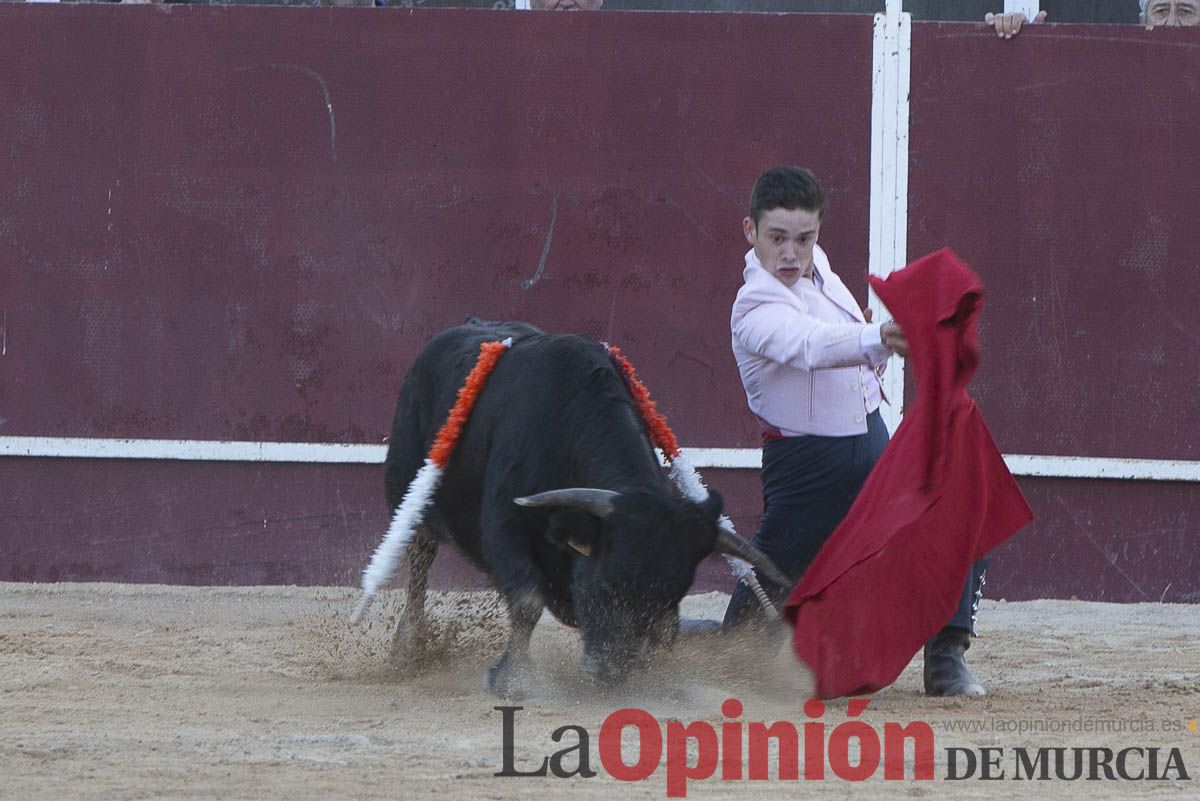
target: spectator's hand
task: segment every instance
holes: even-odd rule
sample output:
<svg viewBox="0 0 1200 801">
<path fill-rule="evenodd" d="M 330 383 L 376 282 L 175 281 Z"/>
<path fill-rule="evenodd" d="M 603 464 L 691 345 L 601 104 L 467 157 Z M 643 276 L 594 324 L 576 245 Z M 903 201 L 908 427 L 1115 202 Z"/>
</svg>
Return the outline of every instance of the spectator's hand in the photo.
<svg viewBox="0 0 1200 801">
<path fill-rule="evenodd" d="M 1011 13 L 1002 13 L 988 13 L 985 17 L 985 24 L 993 26 L 998 36 L 1005 39 L 1010 39 L 1019 32 L 1022 26 L 1028 21 L 1024 14 L 1019 12 Z M 1044 22 L 1047 17 L 1047 11 L 1039 11 L 1031 24 Z"/>
<path fill-rule="evenodd" d="M 909 352 L 909 345 L 903 331 L 899 325 L 893 321 L 889 321 L 881 325 L 881 334 L 882 344 L 894 353 L 902 357 L 907 357 Z"/>
</svg>

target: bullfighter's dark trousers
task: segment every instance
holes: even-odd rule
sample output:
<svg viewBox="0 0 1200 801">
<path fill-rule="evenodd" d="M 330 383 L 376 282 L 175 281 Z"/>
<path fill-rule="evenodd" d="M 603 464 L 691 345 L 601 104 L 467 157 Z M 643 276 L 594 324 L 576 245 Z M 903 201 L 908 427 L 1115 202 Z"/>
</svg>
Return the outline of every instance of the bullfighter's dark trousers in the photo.
<svg viewBox="0 0 1200 801">
<path fill-rule="evenodd" d="M 806 436 L 785 438 L 768 442 L 764 445 L 762 475 L 764 515 L 753 541 L 795 583 L 807 569 L 821 547 L 844 518 L 890 438 L 879 411 L 868 415 L 868 430 L 865 434 L 845 437 Z M 973 566 L 958 607 L 947 625 L 963 628 L 974 634 L 974 624 L 989 557 L 985 557 Z M 739 581 L 728 606 L 723 625 L 727 627 L 763 617 L 763 611 L 747 585 Z M 779 587 L 758 573 L 762 586 L 777 604 L 785 600 L 791 588 Z"/>
</svg>

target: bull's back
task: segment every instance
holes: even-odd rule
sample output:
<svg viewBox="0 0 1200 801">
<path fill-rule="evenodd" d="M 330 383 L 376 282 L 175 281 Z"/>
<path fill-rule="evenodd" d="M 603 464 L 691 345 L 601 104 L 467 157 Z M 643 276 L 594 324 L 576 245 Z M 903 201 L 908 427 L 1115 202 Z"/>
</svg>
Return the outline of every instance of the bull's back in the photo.
<svg viewBox="0 0 1200 801">
<path fill-rule="evenodd" d="M 455 401 L 457 392 L 476 363 L 483 343 L 513 338 L 514 342 L 530 337 L 544 336 L 544 332 L 530 325 L 514 322 L 487 322 L 473 319 L 467 323 L 441 332 L 433 337 L 418 356 L 405 379 L 401 392 L 401 404 L 407 399 L 418 405 L 422 418 L 435 417 L 439 409 L 444 417 Z M 398 415 L 394 425 L 407 425 L 413 422 Z M 433 434 L 427 430 L 429 421 L 422 421 L 421 433 Z M 441 426 L 439 421 L 433 425 Z"/>
<path fill-rule="evenodd" d="M 508 489 L 523 494 L 569 486 L 600 486 L 588 465 L 601 464 L 627 476 L 633 484 L 658 471 L 658 463 L 624 381 L 602 344 L 581 335 L 543 333 L 517 342 L 511 352 L 502 357 L 479 396 L 458 449 L 465 469 L 506 476 Z"/>
<path fill-rule="evenodd" d="M 396 409 L 387 456 L 389 493 L 396 482 L 407 485 L 422 462 L 438 430 L 446 420 L 467 377 L 478 360 L 482 343 L 512 338 L 514 346 L 501 357 L 481 391 L 456 451 L 467 450 L 478 456 L 500 442 L 509 443 L 504 458 L 512 448 L 522 450 L 531 458 L 545 460 L 552 454 L 536 453 L 548 447 L 561 448 L 579 428 L 589 428 L 601 406 L 629 406 L 627 393 L 603 347 L 592 339 L 570 334 L 550 334 L 523 322 L 491 322 L 472 319 L 466 323 L 435 335 L 417 357 L 405 380 Z"/>
<path fill-rule="evenodd" d="M 483 386 L 450 457 L 429 517 L 479 568 L 492 572 L 483 556 L 484 520 L 496 521 L 517 513 L 511 499 L 569 485 L 621 489 L 615 483 L 642 487 L 664 481 L 625 384 L 602 345 L 579 335 L 549 334 L 523 323 L 487 323 L 476 321 L 441 332 L 421 352 L 405 380 L 397 407 L 387 460 L 388 503 L 395 508 L 426 457 L 436 433 L 446 421 L 465 379 L 478 360 L 481 343 L 513 338 L 513 348 L 502 355 Z M 548 548 L 538 533 L 530 531 L 535 551 Z"/>
<path fill-rule="evenodd" d="M 418 355 L 405 378 L 395 410 L 386 460 L 386 479 L 389 505 L 395 506 L 422 463 L 437 432 L 445 421 L 468 374 L 477 362 L 481 344 L 511 338 L 516 342 L 547 335 L 534 326 L 518 322 L 493 322 L 471 318 L 467 323 L 445 330 L 434 336 Z"/>
</svg>

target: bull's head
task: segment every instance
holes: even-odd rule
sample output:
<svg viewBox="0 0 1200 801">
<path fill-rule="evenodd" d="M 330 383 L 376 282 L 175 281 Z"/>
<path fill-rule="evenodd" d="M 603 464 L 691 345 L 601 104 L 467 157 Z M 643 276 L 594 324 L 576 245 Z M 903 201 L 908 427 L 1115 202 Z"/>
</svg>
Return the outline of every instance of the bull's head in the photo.
<svg viewBox="0 0 1200 801">
<path fill-rule="evenodd" d="M 691 585 L 699 562 L 712 553 L 730 554 L 745 559 L 773 581 L 787 587 L 791 582 L 755 547 L 718 526 L 723 500 L 715 491 L 701 504 L 660 493 L 579 488 L 549 491 L 514 500 L 521 506 L 554 507 L 547 534 L 554 543 L 577 552 L 572 574 L 571 597 L 584 648 L 583 668 L 598 679 L 618 683 L 657 651 L 672 642 L 678 632 L 678 605 Z"/>
</svg>

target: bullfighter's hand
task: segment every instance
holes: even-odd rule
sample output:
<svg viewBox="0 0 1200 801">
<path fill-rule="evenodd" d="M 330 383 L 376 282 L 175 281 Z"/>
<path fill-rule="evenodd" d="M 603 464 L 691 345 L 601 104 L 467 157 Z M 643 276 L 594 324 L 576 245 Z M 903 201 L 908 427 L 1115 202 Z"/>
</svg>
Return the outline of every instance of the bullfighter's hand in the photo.
<svg viewBox="0 0 1200 801">
<path fill-rule="evenodd" d="M 893 321 L 888 321 L 881 326 L 881 334 L 882 344 L 894 353 L 902 357 L 907 357 L 909 352 L 909 344 L 901 327 Z"/>
</svg>

